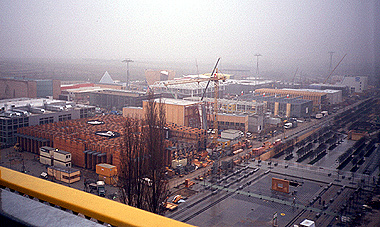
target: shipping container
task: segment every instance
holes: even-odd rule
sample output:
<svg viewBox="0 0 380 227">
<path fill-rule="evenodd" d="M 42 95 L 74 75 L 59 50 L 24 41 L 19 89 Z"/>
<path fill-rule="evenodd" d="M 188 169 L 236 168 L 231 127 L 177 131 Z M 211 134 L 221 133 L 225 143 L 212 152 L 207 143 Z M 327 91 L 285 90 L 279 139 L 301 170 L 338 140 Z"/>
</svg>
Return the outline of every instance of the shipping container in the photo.
<svg viewBox="0 0 380 227">
<path fill-rule="evenodd" d="M 40 156 L 40 163 L 51 166 L 52 164 L 52 159 L 44 156 Z"/>
<path fill-rule="evenodd" d="M 117 170 L 116 166 L 104 163 L 101 163 L 96 165 L 96 173 L 103 176 L 109 177 L 116 176 L 117 174 Z"/>
<path fill-rule="evenodd" d="M 40 156 L 49 157 L 47 158 L 52 158 L 53 156 L 54 151 L 55 149 L 51 147 L 45 146 L 42 147 L 41 146 L 39 150 Z"/>
<path fill-rule="evenodd" d="M 71 162 L 62 162 L 58 160 L 55 160 L 54 158 L 53 162 L 53 166 L 60 167 L 71 167 Z"/>
<path fill-rule="evenodd" d="M 57 160 L 63 162 L 71 162 L 71 153 L 69 153 L 69 152 L 57 149 L 54 150 L 54 154 L 53 156 L 54 160 Z"/>
</svg>

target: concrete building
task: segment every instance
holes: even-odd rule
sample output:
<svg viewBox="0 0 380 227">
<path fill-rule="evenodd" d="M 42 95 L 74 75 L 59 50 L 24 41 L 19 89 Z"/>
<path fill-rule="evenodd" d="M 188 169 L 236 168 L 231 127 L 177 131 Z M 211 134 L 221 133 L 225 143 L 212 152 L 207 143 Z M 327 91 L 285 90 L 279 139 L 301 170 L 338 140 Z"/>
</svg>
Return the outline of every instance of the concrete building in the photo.
<svg viewBox="0 0 380 227">
<path fill-rule="evenodd" d="M 244 133 L 248 131 L 248 120 L 249 118 L 247 114 L 243 115 L 244 114 L 229 114 L 221 113 L 223 114 L 218 114 L 218 126 L 219 130 L 226 130 L 231 129 L 238 130 L 244 132 Z M 211 128 L 212 128 L 213 122 L 212 120 L 210 123 Z"/>
<path fill-rule="evenodd" d="M 348 96 L 349 94 L 349 87 L 345 85 L 337 84 L 331 85 L 333 84 L 312 84 L 308 86 L 310 89 L 323 90 L 341 90 L 342 92 L 342 96 Z"/>
<path fill-rule="evenodd" d="M 350 89 L 351 94 L 352 92 L 361 93 L 368 89 L 368 77 L 364 76 L 345 76 L 342 81 L 342 84 L 348 86 Z"/>
<path fill-rule="evenodd" d="M 117 110 L 122 110 L 126 106 L 138 107 L 142 107 L 142 101 L 149 98 L 146 92 L 127 90 L 116 89 L 104 88 L 95 86 L 93 87 L 83 87 L 71 89 L 63 90 L 61 96 L 62 100 L 71 100 L 76 102 L 83 103 L 103 108 L 110 110 L 116 109 Z M 158 94 L 154 94 L 154 98 L 158 98 L 162 95 Z"/>
<path fill-rule="evenodd" d="M 265 112 L 269 112 L 275 116 L 280 116 L 295 117 L 299 118 L 300 117 L 305 117 L 303 118 L 309 117 L 312 112 L 313 107 L 313 103 L 311 100 L 307 100 L 296 98 L 279 97 L 273 96 L 269 96 L 265 95 L 265 96 L 256 95 L 250 98 L 257 102 L 261 102 L 265 103 L 267 108 Z"/>
<path fill-rule="evenodd" d="M 22 78 L 14 77 L 12 78 L 0 78 L 0 99 L 6 99 L 27 97 L 28 98 L 42 98 L 53 97 L 54 99 L 58 99 L 60 94 L 60 80 L 42 79 L 38 79 Z"/>
<path fill-rule="evenodd" d="M 143 101 L 150 97 L 144 92 L 136 91 L 118 90 L 104 89 L 96 91 L 87 93 L 89 97 L 89 104 L 92 105 L 111 110 L 113 109 L 120 110 L 127 106 L 142 107 Z M 155 94 L 153 98 L 159 98 L 161 94 Z"/>
<path fill-rule="evenodd" d="M 240 133 L 242 132 L 238 130 L 228 129 L 230 130 L 225 130 L 222 132 L 221 133 L 221 138 L 223 139 L 232 140 L 236 140 L 241 138 L 243 136 Z"/>
<path fill-rule="evenodd" d="M 179 100 L 175 99 L 164 98 L 160 100 L 164 106 L 166 113 L 166 122 L 169 124 L 173 124 L 181 126 L 185 126 L 195 128 L 201 128 L 203 123 L 203 119 L 201 113 L 202 105 L 200 101 Z M 257 110 L 251 107 L 256 105 L 252 101 L 248 109 L 248 106 L 245 110 L 245 114 L 241 111 L 237 111 L 233 113 L 224 113 L 220 112 L 218 115 L 218 123 L 219 129 L 223 130 L 228 129 L 233 129 L 240 130 L 244 132 L 248 132 L 248 119 L 250 111 L 252 110 L 251 115 Z M 123 116 L 128 117 L 132 117 L 140 119 L 144 118 L 145 111 L 148 101 L 143 101 L 143 108 L 129 107 L 123 107 Z M 208 128 L 213 128 L 213 122 L 211 114 L 208 114 L 207 119 L 207 124 Z M 212 113 L 211 109 L 205 111 L 208 113 Z M 154 101 L 159 102 L 159 98 Z M 263 104 L 259 105 L 262 109 Z"/>
<path fill-rule="evenodd" d="M 162 105 L 164 105 L 164 109 L 166 113 L 166 122 L 169 124 L 173 124 L 195 128 L 201 128 L 201 118 L 199 110 L 200 106 L 198 101 L 179 100 L 175 99 L 163 98 L 161 99 L 155 99 L 155 102 L 159 103 L 161 101 Z M 145 111 L 147 104 L 148 106 L 148 101 L 144 99 L 143 104 L 143 108 L 127 107 L 123 107 L 123 116 L 128 117 L 126 116 L 135 117 L 139 119 L 144 118 Z"/>
<path fill-rule="evenodd" d="M 253 101 L 236 100 L 226 99 L 218 99 L 218 107 L 219 105 L 218 111 L 219 113 L 240 114 L 261 114 L 265 112 L 266 108 L 266 104 Z M 215 98 L 203 98 L 204 102 L 206 102 L 207 106 L 213 107 L 214 99 Z M 185 98 L 185 100 L 190 100 L 195 101 L 201 99 L 198 97 L 188 97 L 190 98 Z"/>
<path fill-rule="evenodd" d="M 253 133 L 259 133 L 263 130 L 265 126 L 264 115 L 260 114 L 253 114 L 248 116 L 248 131 L 252 132 Z"/>
<path fill-rule="evenodd" d="M 81 105 L 69 102 L 59 100 L 41 99 L 20 98 L 14 99 L 0 100 L 0 106 L 1 110 L 0 115 L 1 143 L 1 147 L 7 147 L 12 146 L 16 143 L 17 135 L 17 129 L 19 128 L 36 125 L 40 125 L 68 120 L 88 117 L 94 115 L 95 107 L 91 106 Z"/>
<path fill-rule="evenodd" d="M 291 98 L 295 98 L 309 100 L 313 101 L 313 111 L 317 111 L 321 110 L 322 106 L 327 104 L 327 93 L 321 92 L 315 92 L 299 90 L 295 89 L 296 90 L 284 89 L 276 89 L 262 88 L 264 89 L 259 89 L 255 90 L 255 95 L 268 96 L 282 97 Z"/>
<path fill-rule="evenodd" d="M 256 89 L 263 88 L 272 87 L 274 83 L 272 80 L 262 80 L 251 78 L 253 79 L 248 78 L 247 79 L 241 80 L 227 80 L 226 85 L 225 94 L 234 95 L 241 95 L 253 93 Z"/>
<path fill-rule="evenodd" d="M 325 104 L 338 104 L 342 102 L 343 100 L 342 90 L 324 89 L 325 90 L 311 89 L 282 89 L 284 90 L 301 91 L 311 92 L 315 92 L 326 93 L 327 99 L 327 103 Z"/>
</svg>

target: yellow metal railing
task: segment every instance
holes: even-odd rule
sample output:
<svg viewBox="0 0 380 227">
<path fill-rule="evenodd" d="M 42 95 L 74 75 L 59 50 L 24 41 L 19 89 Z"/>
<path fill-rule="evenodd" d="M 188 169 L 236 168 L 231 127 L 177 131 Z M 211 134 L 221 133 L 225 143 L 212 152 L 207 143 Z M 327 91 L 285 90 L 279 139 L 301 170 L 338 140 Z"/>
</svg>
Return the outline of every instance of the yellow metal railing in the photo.
<svg viewBox="0 0 380 227">
<path fill-rule="evenodd" d="M 42 179 L 18 172 L 4 167 L 0 167 L 0 185 L 19 192 L 59 206 L 98 220 L 115 226 L 190 226 L 190 225 L 136 208 L 88 193 Z"/>
</svg>

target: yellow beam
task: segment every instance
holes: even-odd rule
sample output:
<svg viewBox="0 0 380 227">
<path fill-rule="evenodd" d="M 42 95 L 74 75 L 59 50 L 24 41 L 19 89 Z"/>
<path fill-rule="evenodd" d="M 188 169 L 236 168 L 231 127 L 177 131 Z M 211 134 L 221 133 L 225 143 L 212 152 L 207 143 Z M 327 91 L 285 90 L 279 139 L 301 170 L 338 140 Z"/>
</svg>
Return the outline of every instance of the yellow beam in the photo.
<svg viewBox="0 0 380 227">
<path fill-rule="evenodd" d="M 88 193 L 42 179 L 18 172 L 4 167 L 0 167 L 0 185 L 4 186 L 17 191 L 64 208 L 80 213 L 84 215 L 115 226 L 192 226 L 187 224 L 139 209 L 114 201 Z"/>
</svg>

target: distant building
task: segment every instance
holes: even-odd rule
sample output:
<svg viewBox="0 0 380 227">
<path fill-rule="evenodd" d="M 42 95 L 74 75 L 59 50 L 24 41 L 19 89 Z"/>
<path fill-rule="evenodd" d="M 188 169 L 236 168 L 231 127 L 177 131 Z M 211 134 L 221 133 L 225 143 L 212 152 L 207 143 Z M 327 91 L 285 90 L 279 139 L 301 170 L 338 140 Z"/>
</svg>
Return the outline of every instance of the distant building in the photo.
<svg viewBox="0 0 380 227">
<path fill-rule="evenodd" d="M 63 90 L 60 96 L 60 100 L 76 101 L 74 102 L 84 103 L 95 106 L 103 108 L 110 110 L 114 109 L 118 110 L 122 110 L 122 108 L 127 106 L 138 107 L 142 107 L 142 101 L 148 99 L 148 95 L 146 92 L 127 90 L 104 88 L 97 86 L 101 84 L 96 84 L 92 87 L 87 87 L 85 86 L 77 88 Z M 153 98 L 157 98 L 161 96 L 160 94 L 156 94 Z"/>
<path fill-rule="evenodd" d="M 17 129 L 20 128 L 29 126 L 40 125 L 68 120 L 88 117 L 93 115 L 95 111 L 95 107 L 83 105 L 79 105 L 72 102 L 68 102 L 59 100 L 43 99 L 20 98 L 14 99 L 0 100 L 0 126 L 1 132 L 0 137 L 1 147 L 13 146 L 16 142 L 17 134 Z"/>
<path fill-rule="evenodd" d="M 243 95 L 253 93 L 256 89 L 263 88 L 272 87 L 274 83 L 273 81 L 269 80 L 250 79 L 248 78 L 249 79 L 239 80 L 227 80 L 226 85 L 225 92 L 226 94 L 235 95 Z"/>
<path fill-rule="evenodd" d="M 342 81 L 342 84 L 347 86 L 349 87 L 351 92 L 361 93 L 368 89 L 368 77 L 364 76 L 345 76 Z"/>
<path fill-rule="evenodd" d="M 289 98 L 293 98 L 309 100 L 313 101 L 313 111 L 317 111 L 321 110 L 322 106 L 327 104 L 328 100 L 327 99 L 327 93 L 322 92 L 318 91 L 309 91 L 294 89 L 275 89 L 263 88 L 261 89 L 256 89 L 255 91 L 255 95 L 260 95 L 264 97 L 267 96 L 271 96 Z"/>
<path fill-rule="evenodd" d="M 308 86 L 310 89 L 327 90 L 341 90 L 342 92 L 342 96 L 348 96 L 349 94 L 349 87 L 347 85 L 337 84 L 331 85 L 333 84 L 312 84 Z"/>
<path fill-rule="evenodd" d="M 87 93 L 89 100 L 89 104 L 92 105 L 111 110 L 111 109 L 122 110 L 125 106 L 139 107 L 143 107 L 143 100 L 147 100 L 149 97 L 145 92 L 137 91 L 121 90 L 105 89 L 93 91 Z M 155 94 L 153 98 L 159 98 L 161 94 Z"/>
<path fill-rule="evenodd" d="M 61 84 L 60 80 L 44 79 L 38 79 L 22 78 L 15 77 L 11 78 L 0 78 L 0 99 L 23 98 L 21 97 L 32 98 L 42 98 L 53 97 L 54 99 L 58 99 L 61 92 L 60 88 L 60 84 Z"/>
<path fill-rule="evenodd" d="M 208 81 L 197 82 L 187 83 L 180 83 L 180 80 L 173 80 L 166 82 L 160 82 L 162 81 L 157 82 L 149 87 L 154 90 L 155 93 L 159 93 L 166 97 L 170 97 L 178 99 L 181 99 L 189 97 L 202 97 L 204 93 L 206 97 L 214 97 L 214 86 L 211 82 L 207 88 Z M 218 97 L 223 98 L 224 93 L 226 88 L 226 83 L 220 82 L 218 90 Z M 171 85 L 167 85 L 167 83 L 174 83 Z"/>
<path fill-rule="evenodd" d="M 228 114 L 222 113 L 224 114 L 218 114 L 218 129 L 221 130 L 226 130 L 230 129 L 237 130 L 244 132 L 244 133 L 248 131 L 249 121 L 249 116 L 246 114 Z M 213 120 L 210 123 L 210 128 L 212 128 L 213 124 Z"/>
<path fill-rule="evenodd" d="M 256 95 L 251 98 L 257 102 L 265 103 L 267 108 L 266 110 L 270 112 L 275 116 L 300 117 L 310 117 L 313 107 L 313 102 L 310 100 L 306 100 L 298 98 L 282 97 L 277 97 L 273 95 L 272 96 L 266 95 L 265 96 L 261 95 Z"/>
<path fill-rule="evenodd" d="M 175 71 L 171 70 L 146 70 L 145 73 L 146 80 L 148 84 L 148 85 L 152 85 L 156 82 L 158 81 L 162 81 L 171 80 L 175 78 Z"/>
<path fill-rule="evenodd" d="M 163 98 L 162 97 L 161 102 L 164 106 L 164 109 L 166 113 L 166 122 L 169 124 L 173 124 L 177 125 L 190 127 L 195 128 L 201 128 L 201 118 L 199 110 L 199 102 L 197 101 L 179 100 L 175 99 Z M 128 117 L 135 117 L 140 119 L 144 118 L 146 107 L 149 101 L 145 100 L 143 102 L 143 108 L 129 107 L 123 107 L 123 116 Z M 155 102 L 160 102 L 159 99 L 155 99 Z"/>
<path fill-rule="evenodd" d="M 321 90 L 315 89 L 282 89 L 285 90 L 298 91 L 315 92 L 326 93 L 327 99 L 328 99 L 328 103 L 326 104 L 338 104 L 342 102 L 343 100 L 342 90 L 326 89 Z"/>
</svg>

